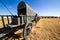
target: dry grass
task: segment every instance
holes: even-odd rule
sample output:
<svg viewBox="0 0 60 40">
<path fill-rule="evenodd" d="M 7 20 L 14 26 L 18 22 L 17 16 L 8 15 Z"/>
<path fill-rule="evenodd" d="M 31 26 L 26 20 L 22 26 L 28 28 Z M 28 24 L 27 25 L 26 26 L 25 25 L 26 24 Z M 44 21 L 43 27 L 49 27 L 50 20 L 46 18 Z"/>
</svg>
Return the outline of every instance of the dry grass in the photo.
<svg viewBox="0 0 60 40">
<path fill-rule="evenodd" d="M 0 20 L 0 28 L 3 28 L 3 25 L 1 17 Z M 4 23 L 7 24 L 8 24 L 7 19 L 8 18 L 4 18 Z M 9 18 L 9 23 L 11 23 L 11 18 Z M 5 26 L 6 26 L 6 25 L 5 24 Z"/>
<path fill-rule="evenodd" d="M 30 36 L 31 34 L 30 39 L 31 40 L 60 40 L 60 19 L 58 18 L 42 18 L 44 19 L 40 19 L 37 23 L 35 27 L 33 23 L 33 27 L 31 31 L 31 32 Z"/>
<path fill-rule="evenodd" d="M 35 23 L 31 23 L 33 24 L 33 27 L 30 34 L 30 38 L 28 39 L 33 40 L 60 40 L 60 19 L 58 18 L 42 18 L 37 22 L 36 26 Z M 0 18 L 0 29 L 2 27 L 2 23 Z M 7 25 L 7 20 L 5 19 L 4 19 L 6 23 Z M 17 33 L 21 32 L 19 31 L 15 32 Z"/>
</svg>

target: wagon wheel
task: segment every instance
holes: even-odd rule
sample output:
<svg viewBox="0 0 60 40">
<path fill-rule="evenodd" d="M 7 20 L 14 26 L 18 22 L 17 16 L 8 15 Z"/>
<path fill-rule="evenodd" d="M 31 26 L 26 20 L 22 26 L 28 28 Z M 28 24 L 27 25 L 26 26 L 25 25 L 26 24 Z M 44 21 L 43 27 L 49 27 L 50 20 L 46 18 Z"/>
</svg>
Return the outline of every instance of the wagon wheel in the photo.
<svg viewBox="0 0 60 40">
<path fill-rule="evenodd" d="M 26 32 L 27 36 L 30 34 L 32 26 L 32 24 L 29 24 L 26 31 L 28 32 Z"/>
<path fill-rule="evenodd" d="M 36 23 L 38 19 L 38 15 L 36 13 L 36 17 L 35 21 Z"/>
<path fill-rule="evenodd" d="M 28 40 L 28 39 L 30 35 L 29 35 L 31 31 L 32 25 L 33 24 L 29 24 L 25 30 L 24 31 L 24 39 L 27 40 Z"/>
</svg>

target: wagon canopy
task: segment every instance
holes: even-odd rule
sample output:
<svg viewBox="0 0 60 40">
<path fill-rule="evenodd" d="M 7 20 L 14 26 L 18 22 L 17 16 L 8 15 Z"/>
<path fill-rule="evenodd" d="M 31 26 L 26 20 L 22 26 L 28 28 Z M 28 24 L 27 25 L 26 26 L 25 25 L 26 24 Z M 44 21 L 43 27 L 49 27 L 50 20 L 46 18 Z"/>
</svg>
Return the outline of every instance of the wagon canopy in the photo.
<svg viewBox="0 0 60 40">
<path fill-rule="evenodd" d="M 18 16 L 22 14 L 22 15 L 26 15 L 26 6 L 25 2 L 21 1 L 18 5 L 17 12 L 18 10 Z"/>
<path fill-rule="evenodd" d="M 36 13 L 29 5 L 28 7 L 28 3 L 27 5 L 24 1 L 21 1 L 18 5 L 18 9 L 17 7 L 18 12 L 18 16 L 22 14 L 23 15 L 31 16 L 35 16 L 36 14 Z"/>
</svg>

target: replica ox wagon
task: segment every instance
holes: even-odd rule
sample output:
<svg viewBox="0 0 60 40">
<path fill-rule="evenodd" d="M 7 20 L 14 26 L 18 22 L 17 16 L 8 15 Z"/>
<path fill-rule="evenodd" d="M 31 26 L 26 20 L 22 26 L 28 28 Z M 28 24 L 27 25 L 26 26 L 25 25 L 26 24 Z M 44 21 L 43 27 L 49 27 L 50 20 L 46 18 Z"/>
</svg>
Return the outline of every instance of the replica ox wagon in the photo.
<svg viewBox="0 0 60 40">
<path fill-rule="evenodd" d="M 19 28 L 23 28 L 24 32 L 23 30 L 23 36 L 25 40 L 27 39 L 27 37 L 29 34 L 32 27 L 32 24 L 30 24 L 34 21 L 37 21 L 37 15 L 35 11 L 24 2 L 22 0 L 18 5 L 17 9 L 18 15 L 19 16 L 11 15 L 12 19 L 12 22 L 8 24 L 7 23 L 7 27 L 9 27 L 9 32 L 3 33 L 5 34 L 1 33 L 0 36 L 0 38 L 1 40 L 12 32 L 13 32 L 19 29 Z M 2 17 L 2 21 L 3 20 L 3 16 L 0 15 Z M 7 17 L 8 19 L 8 14 Z M 4 23 L 5 22 L 3 22 L 3 23 Z M 5 28 L 5 27 L 4 26 L 4 28 Z"/>
</svg>

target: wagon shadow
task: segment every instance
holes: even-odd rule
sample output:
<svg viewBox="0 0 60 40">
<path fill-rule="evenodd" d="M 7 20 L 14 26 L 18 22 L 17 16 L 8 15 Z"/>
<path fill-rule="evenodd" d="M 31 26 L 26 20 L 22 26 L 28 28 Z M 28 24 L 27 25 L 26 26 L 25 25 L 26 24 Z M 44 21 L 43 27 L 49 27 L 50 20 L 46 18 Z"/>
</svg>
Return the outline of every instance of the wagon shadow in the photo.
<svg viewBox="0 0 60 40">
<path fill-rule="evenodd" d="M 10 35 L 5 36 L 4 39 L 6 40 L 12 37 L 13 39 L 17 39 L 21 38 L 21 34 L 23 33 L 15 34 L 13 33 L 21 29 L 23 27 L 21 26 L 22 27 L 17 27 L 17 29 L 12 31 L 12 32 L 8 34 Z M 3 33 L 3 34 L 9 32 L 11 29 L 8 27 L 5 28 L 7 30 L 3 30 L 5 29 L 3 28 L 0 28 L 0 34 Z M 23 24 L 23 26 L 24 26 L 24 25 Z"/>
<path fill-rule="evenodd" d="M 3 33 L 7 32 L 11 29 L 8 27 L 4 27 L 6 28 L 0 28 L 0 34 Z"/>
<path fill-rule="evenodd" d="M 20 39 L 21 38 L 21 34 L 20 36 L 21 33 L 17 34 L 12 33 L 9 35 L 8 36 L 5 40 L 10 39 L 8 38 L 13 38 L 10 40 L 15 39 Z"/>
</svg>

